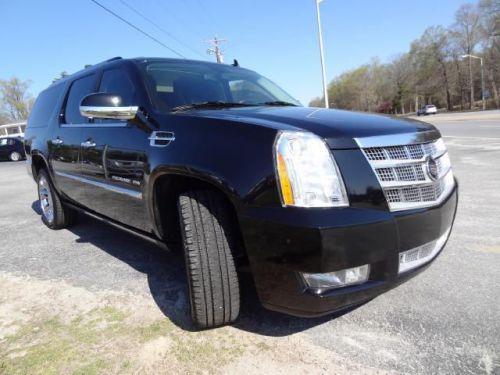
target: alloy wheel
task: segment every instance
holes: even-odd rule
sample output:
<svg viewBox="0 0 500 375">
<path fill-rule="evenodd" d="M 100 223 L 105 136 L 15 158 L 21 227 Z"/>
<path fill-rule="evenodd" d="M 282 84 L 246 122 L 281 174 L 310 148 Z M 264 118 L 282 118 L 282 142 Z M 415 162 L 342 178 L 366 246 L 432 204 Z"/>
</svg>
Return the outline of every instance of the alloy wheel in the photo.
<svg viewBox="0 0 500 375">
<path fill-rule="evenodd" d="M 53 203 L 52 196 L 51 188 L 46 178 L 43 175 L 39 180 L 38 186 L 39 200 L 42 213 L 46 220 L 50 223 L 52 223 L 54 219 Z"/>
</svg>

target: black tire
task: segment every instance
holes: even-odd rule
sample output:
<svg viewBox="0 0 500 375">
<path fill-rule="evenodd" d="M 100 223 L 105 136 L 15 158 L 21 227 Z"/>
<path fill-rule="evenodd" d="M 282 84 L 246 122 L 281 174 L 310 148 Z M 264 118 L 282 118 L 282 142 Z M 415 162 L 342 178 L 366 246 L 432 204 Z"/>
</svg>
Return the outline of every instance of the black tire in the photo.
<svg viewBox="0 0 500 375">
<path fill-rule="evenodd" d="M 202 328 L 210 328 L 230 323 L 238 317 L 240 308 L 240 297 L 239 284 L 233 256 L 236 249 L 236 242 L 226 200 L 218 192 L 207 190 L 196 190 L 183 193 L 178 197 L 178 208 L 185 258 L 191 306 L 191 316 L 195 324 Z"/>
<path fill-rule="evenodd" d="M 48 227 L 55 230 L 66 228 L 75 223 L 77 214 L 74 210 L 68 207 L 62 202 L 51 181 L 46 171 L 42 169 L 38 174 L 37 179 L 38 194 L 43 223 Z"/>
<path fill-rule="evenodd" d="M 22 160 L 23 157 L 22 157 L 21 153 L 20 153 L 16 151 L 12 151 L 9 155 L 9 159 L 12 161 L 18 161 Z"/>
</svg>

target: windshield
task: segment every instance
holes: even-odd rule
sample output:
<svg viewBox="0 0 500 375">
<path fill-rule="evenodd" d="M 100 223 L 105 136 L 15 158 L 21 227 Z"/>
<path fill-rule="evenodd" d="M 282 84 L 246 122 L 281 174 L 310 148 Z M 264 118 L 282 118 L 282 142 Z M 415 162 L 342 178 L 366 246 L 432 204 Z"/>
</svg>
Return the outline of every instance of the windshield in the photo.
<svg viewBox="0 0 500 375">
<path fill-rule="evenodd" d="M 275 84 L 266 78 L 252 71 L 229 65 L 196 62 L 162 61 L 149 61 L 141 63 L 140 67 L 155 105 L 162 111 L 171 111 L 176 108 L 193 104 L 218 102 L 223 103 L 237 103 L 241 105 L 274 105 L 278 103 L 300 105 L 300 103 Z"/>
</svg>

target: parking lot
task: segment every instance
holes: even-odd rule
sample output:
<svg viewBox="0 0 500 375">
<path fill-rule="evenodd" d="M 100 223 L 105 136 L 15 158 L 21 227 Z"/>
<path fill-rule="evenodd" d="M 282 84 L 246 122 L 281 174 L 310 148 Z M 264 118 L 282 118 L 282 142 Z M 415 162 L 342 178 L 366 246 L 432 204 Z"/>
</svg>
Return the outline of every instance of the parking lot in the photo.
<svg viewBox="0 0 500 375">
<path fill-rule="evenodd" d="M 0 358 L 0 374 L 21 373 L 193 373 L 228 373 L 325 374 L 354 372 L 361 373 L 500 373 L 500 128 L 500 110 L 485 113 L 445 114 L 422 118 L 433 123 L 441 130 L 450 152 L 454 172 L 460 183 L 459 206 L 455 226 L 448 244 L 443 253 L 429 269 L 407 283 L 350 312 L 308 321 L 262 310 L 249 285 L 244 284 L 242 313 L 236 325 L 197 333 L 191 326 L 181 257 L 162 250 L 145 241 L 86 217 L 69 230 L 51 231 L 42 224 L 38 207 L 35 184 L 28 176 L 23 162 L 0 162 Z"/>
</svg>

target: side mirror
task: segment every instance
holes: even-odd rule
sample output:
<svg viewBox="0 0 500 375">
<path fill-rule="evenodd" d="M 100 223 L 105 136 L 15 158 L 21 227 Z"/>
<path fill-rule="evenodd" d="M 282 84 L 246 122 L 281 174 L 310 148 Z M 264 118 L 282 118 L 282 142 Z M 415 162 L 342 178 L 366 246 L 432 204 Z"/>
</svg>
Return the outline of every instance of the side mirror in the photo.
<svg viewBox="0 0 500 375">
<path fill-rule="evenodd" d="M 126 120 L 131 120 L 136 118 L 138 110 L 138 106 L 123 106 L 123 99 L 119 95 L 104 93 L 95 93 L 86 96 L 82 100 L 79 108 L 82 116 L 90 118 Z"/>
</svg>

